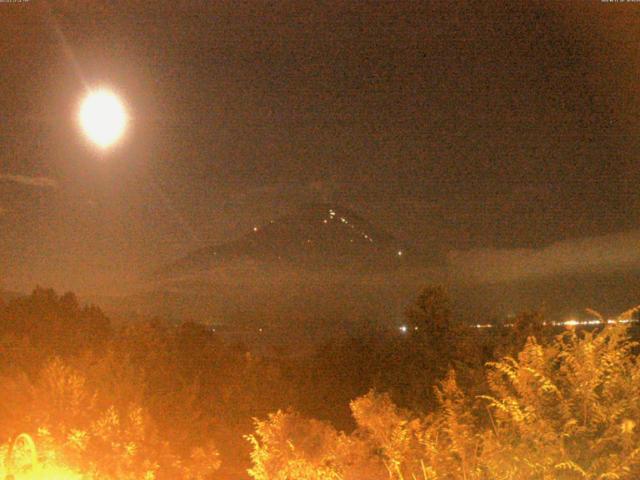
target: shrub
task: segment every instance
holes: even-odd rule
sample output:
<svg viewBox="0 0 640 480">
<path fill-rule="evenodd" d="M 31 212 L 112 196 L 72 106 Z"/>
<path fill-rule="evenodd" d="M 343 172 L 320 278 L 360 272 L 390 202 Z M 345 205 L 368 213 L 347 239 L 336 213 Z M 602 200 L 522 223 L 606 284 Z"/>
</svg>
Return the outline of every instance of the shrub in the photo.
<svg viewBox="0 0 640 480">
<path fill-rule="evenodd" d="M 250 437 L 253 447 L 251 476 L 257 480 L 360 478 L 379 479 L 548 480 L 555 479 L 630 480 L 640 478 L 640 366 L 627 330 L 621 326 L 610 326 L 599 332 L 566 331 L 545 346 L 530 336 L 519 355 L 486 364 L 488 394 L 469 399 L 459 387 L 453 370 L 436 387 L 438 407 L 429 414 L 421 415 L 397 408 L 387 395 L 372 392 L 353 401 L 351 407 L 358 428 L 351 434 L 337 432 L 328 425 L 302 418 L 294 413 L 278 413 L 257 424 L 256 433 Z"/>
</svg>

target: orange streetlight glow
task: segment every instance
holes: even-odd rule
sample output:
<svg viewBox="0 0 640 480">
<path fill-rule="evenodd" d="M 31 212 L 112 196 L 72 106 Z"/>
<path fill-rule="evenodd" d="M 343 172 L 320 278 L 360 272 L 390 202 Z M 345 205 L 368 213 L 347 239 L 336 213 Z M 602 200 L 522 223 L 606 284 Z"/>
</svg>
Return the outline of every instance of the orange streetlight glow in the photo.
<svg viewBox="0 0 640 480">
<path fill-rule="evenodd" d="M 17 436 L 10 445 L 4 465 L 0 466 L 0 478 L 10 480 L 78 480 L 82 477 L 78 474 L 65 467 L 51 464 L 43 464 L 39 462 L 34 441 L 28 434 L 23 433 Z M 27 461 L 21 462 L 16 461 L 16 456 Z M 26 466 L 21 464 L 26 462 Z"/>
</svg>

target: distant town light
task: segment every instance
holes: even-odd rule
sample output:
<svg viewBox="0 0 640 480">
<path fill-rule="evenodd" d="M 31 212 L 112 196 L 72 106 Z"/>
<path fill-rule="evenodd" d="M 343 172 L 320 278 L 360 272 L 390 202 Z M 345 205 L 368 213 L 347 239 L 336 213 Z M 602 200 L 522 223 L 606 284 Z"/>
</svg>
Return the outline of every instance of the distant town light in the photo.
<svg viewBox="0 0 640 480">
<path fill-rule="evenodd" d="M 403 251 L 402 250 L 398 250 L 397 254 L 398 256 L 402 256 L 403 255 Z"/>
<path fill-rule="evenodd" d="M 405 325 L 403 325 L 399 327 L 400 332 L 403 333 L 407 333 L 408 329 L 409 328 Z"/>
</svg>

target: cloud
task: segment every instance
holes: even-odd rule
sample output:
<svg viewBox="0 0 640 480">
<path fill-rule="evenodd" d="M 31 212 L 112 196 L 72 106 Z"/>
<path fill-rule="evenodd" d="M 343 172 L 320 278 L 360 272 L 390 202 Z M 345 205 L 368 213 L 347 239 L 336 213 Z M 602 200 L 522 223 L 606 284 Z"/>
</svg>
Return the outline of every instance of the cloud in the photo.
<svg viewBox="0 0 640 480">
<path fill-rule="evenodd" d="M 454 276 L 482 283 L 493 283 L 514 281 L 527 278 L 586 272 L 603 273 L 628 268 L 640 268 L 640 230 L 623 233 L 556 242 L 540 249 L 482 249 L 466 251 L 454 251 L 449 254 L 449 266 Z"/>
<path fill-rule="evenodd" d="M 58 188 L 58 183 L 54 180 L 50 178 L 41 176 L 28 176 L 20 175 L 4 174 L 0 174 L 0 181 L 6 181 L 28 186 L 40 187 L 49 188 Z"/>
</svg>

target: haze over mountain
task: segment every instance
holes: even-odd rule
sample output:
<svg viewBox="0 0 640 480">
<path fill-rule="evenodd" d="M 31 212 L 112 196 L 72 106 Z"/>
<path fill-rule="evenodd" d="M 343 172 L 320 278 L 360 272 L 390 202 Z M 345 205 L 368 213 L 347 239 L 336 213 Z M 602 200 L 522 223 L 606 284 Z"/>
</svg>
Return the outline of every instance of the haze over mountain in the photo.
<svg viewBox="0 0 640 480">
<path fill-rule="evenodd" d="M 113 299 L 111 307 L 144 315 L 160 315 L 177 321 L 191 319 L 207 323 L 233 325 L 239 328 L 249 325 L 269 325 L 275 328 L 292 328 L 305 333 L 317 331 L 322 335 L 359 324 L 367 329 L 381 324 L 392 325 L 398 324 L 403 309 L 427 278 L 431 281 L 443 280 L 426 273 L 437 258 L 401 241 L 349 208 L 327 203 L 310 203 L 256 225 L 238 238 L 196 250 L 157 270 L 140 288 L 123 299 Z"/>
<path fill-rule="evenodd" d="M 99 292 L 89 299 L 126 318 L 150 315 L 158 315 L 178 321 L 186 319 L 240 327 L 252 324 L 283 326 L 286 322 L 329 331 L 333 328 L 355 323 L 392 326 L 402 324 L 402 311 L 424 285 L 444 283 L 450 288 L 458 316 L 465 321 L 478 322 L 505 317 L 523 310 L 545 308 L 548 315 L 555 320 L 584 313 L 586 307 L 595 308 L 610 316 L 638 303 L 635 287 L 640 278 L 637 249 L 638 235 L 636 231 L 584 240 L 554 243 L 537 250 L 450 250 L 447 255 L 442 248 L 424 251 L 398 239 L 403 237 L 401 232 L 387 232 L 361 214 L 335 203 L 307 203 L 291 211 L 276 212 L 238 237 L 194 250 L 156 269 L 151 277 L 132 283 L 126 294 L 110 299 Z"/>
<path fill-rule="evenodd" d="M 448 255 L 441 250 L 422 251 L 403 242 L 355 211 L 333 203 L 310 203 L 256 225 L 237 238 L 195 250 L 156 270 L 152 278 L 123 300 L 115 300 L 114 306 L 143 314 L 161 315 L 178 321 L 185 318 L 239 327 L 255 324 L 283 327 L 286 322 L 308 330 L 341 328 L 353 324 L 397 326 L 401 324 L 403 310 L 424 285 L 442 283 L 449 286 L 457 314 L 463 321 L 480 322 L 502 318 L 524 310 L 544 308 L 549 316 L 555 320 L 584 313 L 587 306 L 612 315 L 636 304 L 635 289 L 629 289 L 640 277 L 633 251 L 638 239 L 633 234 L 601 237 L 587 241 L 553 244 L 538 251 L 450 251 Z M 609 254 L 607 246 L 616 246 Z"/>
</svg>

